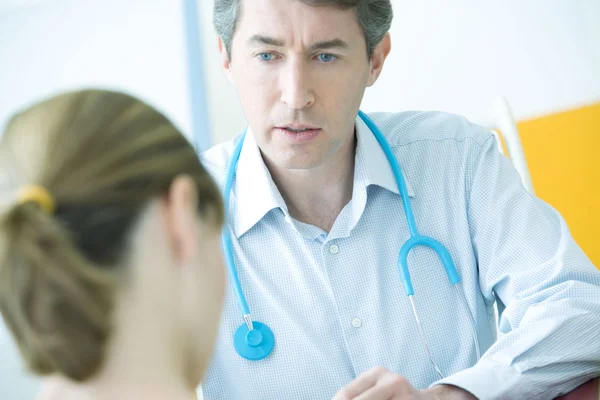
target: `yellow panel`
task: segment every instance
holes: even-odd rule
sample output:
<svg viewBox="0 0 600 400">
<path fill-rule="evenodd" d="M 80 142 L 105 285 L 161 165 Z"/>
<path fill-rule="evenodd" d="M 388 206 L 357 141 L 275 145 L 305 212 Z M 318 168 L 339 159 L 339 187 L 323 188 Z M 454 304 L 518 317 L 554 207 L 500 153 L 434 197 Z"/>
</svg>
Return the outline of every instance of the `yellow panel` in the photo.
<svg viewBox="0 0 600 400">
<path fill-rule="evenodd" d="M 557 209 L 564 216 L 574 238 L 594 264 L 600 269 L 600 103 L 548 116 L 518 123 L 518 127 L 536 195 Z"/>
</svg>

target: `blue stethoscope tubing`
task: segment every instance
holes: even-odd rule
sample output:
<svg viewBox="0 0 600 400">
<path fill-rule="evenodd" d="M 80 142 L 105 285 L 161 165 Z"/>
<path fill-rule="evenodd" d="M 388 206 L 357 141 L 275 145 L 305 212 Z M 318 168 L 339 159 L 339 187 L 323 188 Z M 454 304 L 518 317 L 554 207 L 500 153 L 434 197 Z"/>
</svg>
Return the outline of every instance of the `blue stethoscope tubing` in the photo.
<svg viewBox="0 0 600 400">
<path fill-rule="evenodd" d="M 419 234 L 415 222 L 406 184 L 399 164 L 387 140 L 377 125 L 363 112 L 359 110 L 358 115 L 372 132 L 384 152 L 392 170 L 399 189 L 409 231 L 410 237 L 401 247 L 398 258 L 398 265 L 401 281 L 405 294 L 409 297 L 416 322 L 428 356 L 438 375 L 443 378 L 443 374 L 433 358 L 427 342 L 413 298 L 414 290 L 408 268 L 407 259 L 409 252 L 416 246 L 427 246 L 437 253 L 443 265 L 451 285 L 455 286 L 463 304 L 469 315 L 477 358 L 481 357 L 473 317 L 464 294 L 458 287 L 460 279 L 449 252 L 441 243 L 429 237 Z M 222 235 L 222 241 L 225 259 L 233 291 L 244 319 L 244 323 L 237 329 L 234 335 L 234 348 L 239 355 L 249 360 L 262 360 L 270 354 L 274 346 L 274 334 L 266 324 L 252 320 L 250 311 L 240 283 L 235 264 L 229 225 L 225 225 Z M 223 192 L 226 215 L 229 215 L 230 195 L 239 158 L 247 131 L 245 131 L 240 138 L 233 151 L 227 172 Z"/>
</svg>

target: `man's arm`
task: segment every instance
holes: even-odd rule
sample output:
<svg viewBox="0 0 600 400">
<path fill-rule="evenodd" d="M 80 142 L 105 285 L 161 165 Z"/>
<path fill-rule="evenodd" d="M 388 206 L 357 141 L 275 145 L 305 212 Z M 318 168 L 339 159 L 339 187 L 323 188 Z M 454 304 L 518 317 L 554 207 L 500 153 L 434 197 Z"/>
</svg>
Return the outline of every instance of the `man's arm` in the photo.
<svg viewBox="0 0 600 400">
<path fill-rule="evenodd" d="M 570 391 L 584 382 L 600 374 L 600 273 L 573 240 L 563 219 L 556 210 L 527 192 L 520 183 L 520 178 L 510 162 L 497 151 L 494 140 L 492 136 L 473 151 L 468 175 L 471 179 L 468 213 L 472 239 L 479 265 L 481 292 L 489 299 L 497 298 L 501 312 L 499 323 L 500 337 L 475 366 L 437 382 L 456 385 L 483 399 L 502 398 L 553 398 Z"/>
</svg>

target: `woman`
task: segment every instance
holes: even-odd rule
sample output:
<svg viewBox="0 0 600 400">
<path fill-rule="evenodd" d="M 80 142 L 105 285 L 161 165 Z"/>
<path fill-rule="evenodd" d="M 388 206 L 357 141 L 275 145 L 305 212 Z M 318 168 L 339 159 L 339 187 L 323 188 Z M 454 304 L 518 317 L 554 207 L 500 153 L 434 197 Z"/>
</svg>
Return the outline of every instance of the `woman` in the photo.
<svg viewBox="0 0 600 400">
<path fill-rule="evenodd" d="M 133 399 L 137 398 L 192 399 L 210 358 L 217 330 L 224 292 L 225 276 L 218 237 L 225 217 L 218 189 L 198 160 L 195 151 L 180 132 L 161 114 L 141 101 L 124 94 L 106 91 L 88 90 L 64 94 L 39 103 L 15 116 L 9 123 L 0 144 L 0 311 L 31 371 L 44 377 L 40 399 Z"/>
</svg>

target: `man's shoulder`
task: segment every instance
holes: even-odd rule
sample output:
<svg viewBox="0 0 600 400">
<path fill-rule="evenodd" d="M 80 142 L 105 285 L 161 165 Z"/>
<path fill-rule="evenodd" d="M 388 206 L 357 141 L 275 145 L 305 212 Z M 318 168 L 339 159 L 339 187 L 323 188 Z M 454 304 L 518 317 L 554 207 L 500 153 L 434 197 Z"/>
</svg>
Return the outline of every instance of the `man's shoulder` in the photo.
<svg viewBox="0 0 600 400">
<path fill-rule="evenodd" d="M 232 155 L 235 146 L 241 138 L 241 134 L 225 142 L 220 143 L 201 153 L 200 154 L 200 159 L 203 165 L 215 180 L 219 186 L 223 186 L 227 169 L 231 160 Z"/>
<path fill-rule="evenodd" d="M 479 144 L 483 144 L 492 134 L 490 130 L 471 122 L 464 117 L 450 113 L 435 111 L 406 111 L 397 113 L 377 112 L 368 114 L 385 135 L 392 147 L 406 146 L 415 143 L 430 141 L 441 141 L 448 140 L 461 142 L 469 138 Z"/>
</svg>

